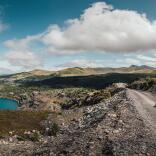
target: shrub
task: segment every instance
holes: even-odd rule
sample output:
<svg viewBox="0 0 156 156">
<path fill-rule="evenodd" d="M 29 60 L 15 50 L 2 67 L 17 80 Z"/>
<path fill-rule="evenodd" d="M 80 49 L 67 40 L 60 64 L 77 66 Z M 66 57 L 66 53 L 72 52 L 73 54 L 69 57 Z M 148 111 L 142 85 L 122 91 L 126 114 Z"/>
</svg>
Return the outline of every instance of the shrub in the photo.
<svg viewBox="0 0 156 156">
<path fill-rule="evenodd" d="M 143 90 L 147 90 L 151 88 L 155 85 L 156 85 L 156 78 L 144 78 L 146 79 L 141 79 L 137 81 L 135 81 L 129 85 L 130 88 Z"/>
<path fill-rule="evenodd" d="M 41 136 L 39 131 L 31 131 L 33 132 L 28 131 L 26 132 L 21 136 L 17 136 L 17 139 L 20 141 L 24 141 L 29 140 L 35 142 L 41 141 L 40 140 L 40 138 Z"/>
<path fill-rule="evenodd" d="M 49 136 L 56 136 L 60 129 L 57 123 L 53 123 L 47 127 L 46 130 L 46 134 Z"/>
</svg>

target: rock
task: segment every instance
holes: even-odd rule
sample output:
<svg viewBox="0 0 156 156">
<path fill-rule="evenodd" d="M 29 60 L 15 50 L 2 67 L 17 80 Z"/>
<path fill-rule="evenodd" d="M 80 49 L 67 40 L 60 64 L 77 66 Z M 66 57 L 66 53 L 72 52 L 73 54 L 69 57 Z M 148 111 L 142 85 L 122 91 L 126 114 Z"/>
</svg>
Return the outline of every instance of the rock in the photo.
<svg viewBox="0 0 156 156">
<path fill-rule="evenodd" d="M 0 142 L 0 150 L 3 155 L 10 155 L 14 156 L 19 155 L 43 155 L 47 156 L 52 155 L 61 156 L 68 155 L 66 156 L 74 155 L 78 156 L 85 155 L 113 156 L 113 155 L 117 156 L 124 155 L 122 156 L 131 155 L 155 155 L 156 151 L 156 141 L 147 125 L 144 124 L 143 120 L 140 120 L 140 116 L 136 110 L 132 102 L 128 99 L 127 99 L 125 91 L 122 91 L 114 96 L 114 97 L 101 103 L 96 104 L 82 107 L 76 108 L 77 112 L 72 109 L 68 111 L 68 113 L 71 111 L 76 114 L 81 109 L 84 114 L 78 118 L 74 117 L 70 122 L 65 122 L 65 120 L 62 122 L 59 133 L 55 136 L 50 136 L 49 132 L 54 125 L 54 121 L 50 120 L 50 118 L 45 121 L 41 123 L 46 133 L 41 137 L 40 142 L 30 142 L 26 141 L 20 142 L 15 143 L 15 142 L 8 143 L 8 141 Z"/>
</svg>

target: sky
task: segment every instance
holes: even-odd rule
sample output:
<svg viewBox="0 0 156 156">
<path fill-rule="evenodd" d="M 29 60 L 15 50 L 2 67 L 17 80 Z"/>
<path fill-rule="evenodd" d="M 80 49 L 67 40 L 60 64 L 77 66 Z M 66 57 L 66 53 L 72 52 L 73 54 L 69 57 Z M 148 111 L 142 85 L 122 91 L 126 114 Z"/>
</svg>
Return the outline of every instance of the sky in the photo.
<svg viewBox="0 0 156 156">
<path fill-rule="evenodd" d="M 6 74 L 37 69 L 54 70 L 59 70 L 64 68 L 73 67 L 118 67 L 134 65 L 147 65 L 156 67 L 156 12 L 156 0 L 74 0 L 5 0 L 0 0 L 0 74 Z"/>
</svg>

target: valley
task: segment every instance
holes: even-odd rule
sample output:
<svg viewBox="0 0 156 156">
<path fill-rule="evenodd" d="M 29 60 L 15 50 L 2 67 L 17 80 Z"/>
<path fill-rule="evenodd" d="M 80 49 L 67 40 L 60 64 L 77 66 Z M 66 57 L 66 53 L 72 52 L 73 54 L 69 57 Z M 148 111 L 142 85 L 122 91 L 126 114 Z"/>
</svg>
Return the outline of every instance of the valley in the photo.
<svg viewBox="0 0 156 156">
<path fill-rule="evenodd" d="M 0 97 L 3 98 L 13 99 L 19 102 L 17 110 L 1 110 L 0 113 L 0 147 L 1 155 L 31 155 L 53 155 L 54 153 L 57 155 L 85 155 L 86 152 L 95 155 L 129 155 L 150 153 L 150 155 L 154 155 L 156 142 L 155 138 L 154 125 L 155 120 L 154 112 L 155 114 L 154 101 L 149 101 L 154 98 L 155 92 L 155 69 L 152 69 L 152 72 L 146 73 L 139 72 L 111 73 L 88 75 L 82 75 L 76 76 L 72 69 L 69 75 L 58 76 L 57 74 L 52 75 L 49 71 L 43 76 L 40 71 L 35 72 L 35 78 L 32 78 L 32 72 L 26 73 L 21 73 L 13 75 L 1 76 L 0 81 Z M 144 71 L 149 70 L 149 67 L 144 67 Z M 148 93 L 143 94 L 145 90 L 152 93 Z M 143 92 L 134 90 L 135 89 L 143 90 Z M 131 90 L 124 87 L 132 88 Z M 138 70 L 140 71 L 140 66 Z"/>
<path fill-rule="evenodd" d="M 125 0 L 127 1 L 119 0 L 0 0 L 0 107 L 0 156 L 156 156 L 156 10 L 156 0 Z"/>
</svg>

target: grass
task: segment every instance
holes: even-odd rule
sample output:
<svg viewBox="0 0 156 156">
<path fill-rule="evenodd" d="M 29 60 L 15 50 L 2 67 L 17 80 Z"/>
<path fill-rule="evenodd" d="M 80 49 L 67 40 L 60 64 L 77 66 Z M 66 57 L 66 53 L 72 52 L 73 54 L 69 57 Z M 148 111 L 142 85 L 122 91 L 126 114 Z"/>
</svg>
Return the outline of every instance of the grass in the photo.
<svg viewBox="0 0 156 156">
<path fill-rule="evenodd" d="M 1 137 L 10 135 L 9 134 L 9 132 L 13 131 L 13 134 L 22 135 L 26 131 L 39 130 L 39 132 L 42 128 L 40 124 L 41 121 L 45 120 L 48 116 L 49 112 L 45 111 L 40 112 L 28 111 L 0 111 L 0 135 Z"/>
<path fill-rule="evenodd" d="M 130 88 L 143 90 L 147 90 L 151 88 L 156 85 L 156 78 L 154 77 L 152 78 L 147 78 L 141 79 L 137 81 L 135 81 L 131 84 L 129 86 Z"/>
<path fill-rule="evenodd" d="M 62 88 L 85 88 L 98 89 L 102 89 L 111 85 L 114 83 L 122 82 L 125 83 L 131 83 L 141 78 L 145 78 L 149 76 L 151 77 L 156 75 L 154 74 L 136 74 L 112 73 L 108 73 L 110 74 L 99 75 L 81 76 L 60 77 L 59 76 L 48 78 L 50 79 L 45 79 L 40 81 L 36 81 L 26 82 L 24 86 L 27 87 L 29 86 L 34 87 L 44 87 L 55 88 L 59 89 Z"/>
</svg>

